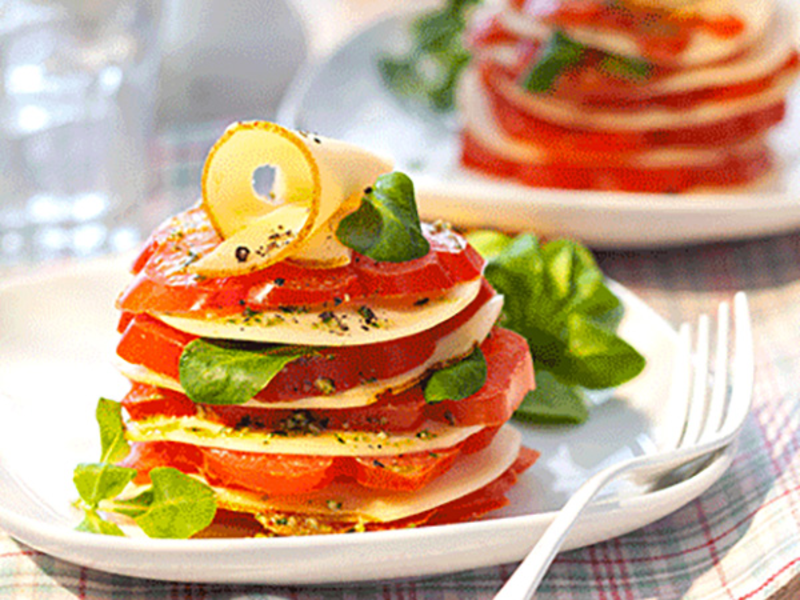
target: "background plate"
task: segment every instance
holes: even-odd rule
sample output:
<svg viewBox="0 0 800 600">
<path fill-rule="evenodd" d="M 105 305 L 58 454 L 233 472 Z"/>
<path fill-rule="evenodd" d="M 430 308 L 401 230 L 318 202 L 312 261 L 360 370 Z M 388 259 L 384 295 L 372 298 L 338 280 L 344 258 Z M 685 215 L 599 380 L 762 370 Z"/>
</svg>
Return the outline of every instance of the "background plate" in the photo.
<svg viewBox="0 0 800 600">
<path fill-rule="evenodd" d="M 587 477 L 608 465 L 637 454 L 656 452 L 680 434 L 681 423 L 665 410 L 677 333 L 624 287 L 614 286 L 627 308 L 619 333 L 646 355 L 649 364 L 641 375 L 612 394 L 598 396 L 589 423 L 577 428 L 538 428 L 520 425 L 526 444 L 542 451 L 542 457 L 511 492 L 511 505 L 486 520 L 464 524 L 362 534 L 280 539 L 195 540 L 153 540 L 145 538 L 120 538 L 80 533 L 72 530 L 81 518 L 70 504 L 77 496 L 70 479 L 76 463 L 96 460 L 100 450 L 93 410 L 99 395 L 119 400 L 128 386 L 111 365 L 116 340 L 114 299 L 127 280 L 128 257 L 56 267 L 31 278 L 14 278 L 0 285 L 0 493 L 0 527 L 24 543 L 65 560 L 109 572 L 149 578 L 204 582 L 252 582 L 277 584 L 356 581 L 430 575 L 514 561 L 522 557 L 553 518 L 553 514 Z M 612 488 L 574 529 L 566 547 L 574 548 L 622 534 L 661 518 L 697 496 L 721 476 L 730 463 L 735 449 L 730 447 L 697 474 L 673 486 L 647 494 L 628 483 Z"/>
<path fill-rule="evenodd" d="M 786 121 L 770 135 L 781 167 L 773 181 L 752 191 L 685 195 L 580 191 L 530 188 L 465 172 L 458 167 L 455 117 L 436 115 L 400 101 L 383 86 L 376 65 L 381 55 L 400 52 L 409 45 L 407 31 L 414 14 L 399 14 L 374 23 L 355 35 L 319 64 L 309 66 L 295 82 L 279 110 L 278 121 L 288 126 L 354 142 L 394 157 L 397 169 L 409 173 L 415 181 L 420 209 L 424 217 L 445 219 L 460 225 L 474 227 L 491 226 L 513 231 L 532 230 L 549 237 L 566 236 L 577 238 L 596 248 L 612 248 L 666 246 L 754 236 L 783 232 L 800 227 L 800 96 L 795 87 Z M 796 14 L 798 8 L 786 2 Z"/>
</svg>

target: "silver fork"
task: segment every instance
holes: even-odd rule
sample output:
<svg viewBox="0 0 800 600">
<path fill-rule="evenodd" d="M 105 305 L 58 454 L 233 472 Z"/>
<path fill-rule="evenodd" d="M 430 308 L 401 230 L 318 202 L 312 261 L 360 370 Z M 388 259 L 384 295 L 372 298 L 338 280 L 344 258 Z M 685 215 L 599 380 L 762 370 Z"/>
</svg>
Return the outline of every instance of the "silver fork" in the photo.
<svg viewBox="0 0 800 600">
<path fill-rule="evenodd" d="M 728 353 L 729 311 L 727 303 L 720 304 L 717 320 L 717 340 L 713 374 L 709 374 L 710 350 L 710 321 L 706 315 L 699 317 L 695 352 L 691 346 L 691 325 L 683 324 L 679 331 L 679 342 L 669 402 L 685 415 L 683 429 L 666 452 L 636 457 L 608 467 L 587 480 L 564 506 L 525 559 L 497 594 L 494 600 L 520 600 L 532 597 L 569 532 L 584 510 L 606 485 L 624 474 L 643 482 L 654 482 L 683 465 L 711 455 L 736 440 L 750 411 L 754 373 L 753 343 L 748 305 L 744 292 L 738 292 L 734 299 L 735 332 L 732 359 Z M 729 386 L 729 371 L 733 377 Z M 710 377 L 713 384 L 708 392 Z"/>
</svg>

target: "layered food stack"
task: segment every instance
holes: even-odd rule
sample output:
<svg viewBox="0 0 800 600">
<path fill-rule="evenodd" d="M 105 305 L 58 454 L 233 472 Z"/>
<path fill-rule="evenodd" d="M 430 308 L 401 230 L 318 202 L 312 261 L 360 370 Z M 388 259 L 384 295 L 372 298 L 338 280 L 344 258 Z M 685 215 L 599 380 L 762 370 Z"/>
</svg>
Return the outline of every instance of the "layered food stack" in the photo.
<svg viewBox="0 0 800 600">
<path fill-rule="evenodd" d="M 734 188 L 765 179 L 775 166 L 765 135 L 784 118 L 787 95 L 799 69 L 791 13 L 768 0 L 504 0 L 498 9 L 483 13 L 473 22 L 469 38 L 474 57 L 457 95 L 463 122 L 462 163 L 470 169 L 535 186 L 580 189 L 622 190 L 673 193 L 703 188 Z"/>
<path fill-rule="evenodd" d="M 469 520 L 505 504 L 505 492 L 538 455 L 520 445 L 520 435 L 506 422 L 534 383 L 531 358 L 524 338 L 495 326 L 503 301 L 482 277 L 483 259 L 447 226 L 419 224 L 410 181 L 379 157 L 347 144 L 261 122 L 233 125 L 211 150 L 203 173 L 203 202 L 163 224 L 152 236 L 133 267 L 134 279 L 120 297 L 120 368 L 134 385 L 122 402 L 130 452 L 119 464 L 137 469 L 136 484 L 145 486 L 154 467 L 173 467 L 212 487 L 217 505 L 216 523 L 252 521 L 267 535 L 295 535 L 380 529 Z M 271 191 L 260 195 L 253 190 L 253 173 L 264 164 L 277 168 Z"/>
</svg>

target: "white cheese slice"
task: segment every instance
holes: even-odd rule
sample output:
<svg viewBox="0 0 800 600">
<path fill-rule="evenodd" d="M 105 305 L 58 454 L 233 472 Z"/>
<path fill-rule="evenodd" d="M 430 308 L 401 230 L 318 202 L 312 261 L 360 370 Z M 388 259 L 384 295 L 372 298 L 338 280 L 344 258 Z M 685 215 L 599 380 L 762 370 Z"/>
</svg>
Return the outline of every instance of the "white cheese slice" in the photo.
<svg viewBox="0 0 800 600">
<path fill-rule="evenodd" d="M 402 338 L 431 328 L 457 314 L 474 300 L 481 288 L 481 277 L 456 286 L 441 297 L 432 299 L 422 306 L 394 306 L 371 301 L 324 310 L 299 311 L 290 313 L 274 310 L 261 312 L 256 315 L 241 315 L 219 318 L 202 318 L 180 317 L 159 313 L 153 315 L 168 325 L 182 331 L 203 337 L 271 343 L 317 346 L 342 346 L 370 344 Z"/>
<path fill-rule="evenodd" d="M 215 487 L 219 506 L 240 512 L 257 513 L 274 511 L 278 512 L 297 513 L 344 521 L 352 520 L 364 522 L 389 522 L 412 516 L 448 503 L 480 489 L 496 479 L 514 463 L 520 448 L 521 436 L 512 426 L 506 425 L 501 429 L 487 448 L 475 453 L 459 456 L 451 469 L 418 491 L 410 492 L 383 492 L 367 489 L 353 484 L 335 483 L 318 492 L 288 497 L 267 497 L 235 489 Z"/>
<path fill-rule="evenodd" d="M 126 424 L 126 438 L 131 441 L 144 442 L 165 441 L 237 451 L 270 454 L 282 454 L 332 456 L 392 456 L 400 454 L 435 450 L 452 447 L 481 430 L 483 426 L 456 427 L 433 421 L 425 421 L 416 431 L 399 433 L 372 432 L 343 430 L 327 430 L 317 433 L 281 435 L 273 433 L 246 429 L 236 430 L 198 416 L 184 417 L 157 416 L 143 421 L 131 421 Z"/>
<path fill-rule="evenodd" d="M 420 381 L 429 371 L 444 363 L 466 355 L 486 338 L 501 313 L 504 297 L 496 295 L 479 308 L 474 315 L 459 327 L 438 340 L 433 353 L 424 363 L 401 374 L 329 395 L 316 395 L 292 401 L 263 403 L 251 399 L 242 406 L 254 408 L 277 409 L 340 409 L 366 406 L 377 401 L 379 395 L 388 391 L 398 392 L 408 388 Z M 129 363 L 120 359 L 117 365 L 122 374 L 134 381 L 185 393 L 179 381 L 153 371 L 142 366 Z"/>
</svg>

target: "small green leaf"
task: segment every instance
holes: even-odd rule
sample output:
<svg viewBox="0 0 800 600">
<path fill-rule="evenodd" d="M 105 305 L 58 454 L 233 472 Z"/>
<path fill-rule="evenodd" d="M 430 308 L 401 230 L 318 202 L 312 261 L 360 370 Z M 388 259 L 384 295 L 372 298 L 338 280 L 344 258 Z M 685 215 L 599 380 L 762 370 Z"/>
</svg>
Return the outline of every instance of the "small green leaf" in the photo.
<svg viewBox="0 0 800 600">
<path fill-rule="evenodd" d="M 123 531 L 114 523 L 106 521 L 94 510 L 87 508 L 84 512 L 84 519 L 76 528 L 76 530 L 91 533 L 118 536 L 124 536 Z"/>
<path fill-rule="evenodd" d="M 133 498 L 122 500 L 115 499 L 102 501 L 99 506 L 101 510 L 109 512 L 114 512 L 134 518 L 140 516 L 149 510 L 153 502 L 153 489 L 149 487 Z"/>
<path fill-rule="evenodd" d="M 466 12 L 481 0 L 450 0 L 442 8 L 425 14 L 415 20 L 410 29 L 410 50 L 402 55 L 381 57 L 378 61 L 378 68 L 384 84 L 397 96 L 412 100 L 437 112 L 451 111 L 455 104 L 455 88 L 461 74 L 471 58 L 471 53 L 464 47 L 463 36 L 467 21 Z"/>
<path fill-rule="evenodd" d="M 187 344 L 182 353 L 179 363 L 179 376 L 181 385 L 190 399 L 197 403 L 222 405 L 227 404 L 242 404 L 254 397 L 261 390 L 289 363 L 311 353 L 308 348 L 285 346 L 260 347 L 254 348 L 247 346 L 203 339 L 198 339 Z"/>
<path fill-rule="evenodd" d="M 528 91 L 535 93 L 542 93 L 551 90 L 557 80 L 564 72 L 577 65 L 583 58 L 585 51 L 585 46 L 574 41 L 561 31 L 555 31 L 538 59 L 532 66 L 525 78 L 523 84 Z"/>
<path fill-rule="evenodd" d="M 121 404 L 101 397 L 95 411 L 100 432 L 101 444 L 101 453 L 100 462 L 113 463 L 121 461 L 128 455 L 130 448 L 125 438 L 121 412 Z"/>
<path fill-rule="evenodd" d="M 653 65 L 649 62 L 645 60 L 637 58 L 631 58 L 613 54 L 607 54 L 600 60 L 600 69 L 607 74 L 623 79 L 639 82 L 646 80 L 652 75 Z"/>
<path fill-rule="evenodd" d="M 492 230 L 474 230 L 466 234 L 465 237 L 469 244 L 487 260 L 491 260 L 503 252 L 512 242 L 513 238 L 502 233 Z"/>
<path fill-rule="evenodd" d="M 611 332 L 598 325 L 590 319 L 580 314 L 573 314 L 568 317 L 566 332 L 568 343 L 567 356 L 553 370 L 554 374 L 567 383 L 573 382 L 589 389 L 600 389 L 618 386 L 636 376 L 644 369 L 645 359 L 629 344 Z"/>
<path fill-rule="evenodd" d="M 114 497 L 119 494 L 136 475 L 136 469 L 120 467 L 107 463 L 81 463 L 74 469 L 73 481 L 82 500 L 90 507 L 96 507 L 101 500 Z"/>
<path fill-rule="evenodd" d="M 424 387 L 424 396 L 427 403 L 432 404 L 447 400 L 462 400 L 478 392 L 486 382 L 487 376 L 487 364 L 484 356 L 480 348 L 476 348 L 471 354 L 461 361 L 435 372 L 428 380 Z"/>
<path fill-rule="evenodd" d="M 429 244 L 423 235 L 415 201 L 413 183 L 407 175 L 399 172 L 395 172 L 379 177 L 371 191 L 364 196 L 359 209 L 342 219 L 335 233 L 340 242 L 359 253 L 380 262 L 403 262 L 423 257 L 429 253 Z"/>
<path fill-rule="evenodd" d="M 514 415 L 515 418 L 536 424 L 546 425 L 559 424 L 581 424 L 587 420 L 588 414 L 584 394 L 580 388 L 568 386 L 560 382 L 551 373 L 539 370 L 536 374 L 536 389 L 528 393 Z"/>
<path fill-rule="evenodd" d="M 150 472 L 152 483 L 152 502 L 147 512 L 137 517 L 136 522 L 149 537 L 186 539 L 210 525 L 216 513 L 216 503 L 213 489 L 171 467 L 157 467 Z"/>
</svg>

